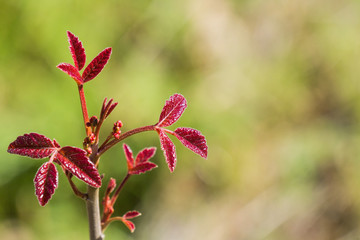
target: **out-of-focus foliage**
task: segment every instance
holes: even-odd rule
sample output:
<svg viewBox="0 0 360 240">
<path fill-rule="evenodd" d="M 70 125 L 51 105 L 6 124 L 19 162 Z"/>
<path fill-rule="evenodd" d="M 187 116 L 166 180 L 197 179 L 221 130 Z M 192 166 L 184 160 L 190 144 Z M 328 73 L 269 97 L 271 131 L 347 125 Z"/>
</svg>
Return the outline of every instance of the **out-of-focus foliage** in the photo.
<svg viewBox="0 0 360 240">
<path fill-rule="evenodd" d="M 177 143 L 178 162 L 174 173 L 170 175 L 161 152 L 157 152 L 153 161 L 160 166 L 146 175 L 134 176 L 125 187 L 118 200 L 117 215 L 121 215 L 134 208 L 144 214 L 134 221 L 138 229 L 132 235 L 122 224 L 112 224 L 106 232 L 107 239 L 205 239 L 210 240 L 231 239 L 356 239 L 360 234 L 358 223 L 360 219 L 360 159 L 360 93 L 360 3 L 354 0 L 338 1 L 332 0 L 296 1 L 203 0 L 168 1 L 154 0 L 57 1 L 33 0 L 2 0 L 0 10 L 0 110 L 1 114 L 0 191 L 0 233 L 2 239 L 87 239 L 86 211 L 83 202 L 75 197 L 62 174 L 55 195 L 45 208 L 40 207 L 34 194 L 33 178 L 41 163 L 36 160 L 10 155 L 6 151 L 8 144 L 24 133 L 37 132 L 56 139 L 60 144 L 80 147 L 85 134 L 75 82 L 55 67 L 59 62 L 71 62 L 65 30 L 69 30 L 81 38 L 89 60 L 106 47 L 113 47 L 111 59 L 102 73 L 85 87 L 90 114 L 98 115 L 104 97 L 113 98 L 120 103 L 103 128 L 111 130 L 114 122 L 121 119 L 124 131 L 147 124 L 155 124 L 165 100 L 177 91 L 186 97 L 189 106 L 180 120 L 173 127 L 190 126 L 200 130 L 207 138 L 209 149 L 208 159 L 204 160 Z M 120 145 L 102 158 L 100 171 L 105 173 L 104 184 L 112 177 L 122 179 L 127 165 Z M 136 152 L 148 146 L 160 146 L 155 133 L 145 133 L 128 139 L 126 143 Z"/>
</svg>

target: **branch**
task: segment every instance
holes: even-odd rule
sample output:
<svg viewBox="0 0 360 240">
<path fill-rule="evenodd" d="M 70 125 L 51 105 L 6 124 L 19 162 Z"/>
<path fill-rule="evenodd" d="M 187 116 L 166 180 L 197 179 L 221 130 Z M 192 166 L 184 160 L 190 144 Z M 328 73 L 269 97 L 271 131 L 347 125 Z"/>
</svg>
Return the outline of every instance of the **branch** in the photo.
<svg viewBox="0 0 360 240">
<path fill-rule="evenodd" d="M 99 148 L 98 155 L 99 157 L 108 150 L 115 145 L 121 141 L 132 135 L 142 132 L 149 131 L 153 131 L 157 128 L 156 127 L 155 125 L 150 125 L 148 126 L 141 127 L 139 128 L 133 129 L 124 133 L 120 135 L 118 139 L 114 139 L 105 145 L 104 144 Z"/>
<path fill-rule="evenodd" d="M 122 221 L 123 219 L 123 217 L 117 216 L 118 217 L 113 217 L 109 219 L 104 223 L 102 223 L 102 230 L 104 231 L 111 222 L 116 221 Z"/>
<path fill-rule="evenodd" d="M 121 183 L 117 188 L 111 199 L 111 205 L 113 206 L 117 199 L 120 192 L 127 181 L 131 175 L 128 172 L 127 174 Z"/>
<path fill-rule="evenodd" d="M 88 186 L 88 199 L 86 202 L 87 211 L 88 215 L 89 227 L 90 240 L 103 240 L 104 236 L 102 232 L 100 219 L 99 198 L 99 189 Z"/>
<path fill-rule="evenodd" d="M 72 180 L 72 176 L 74 176 L 69 172 L 67 170 L 66 175 L 68 180 L 73 191 L 75 195 L 82 199 L 87 200 L 88 198 L 88 194 L 86 193 L 81 192 L 77 187 Z"/>
<path fill-rule="evenodd" d="M 87 187 L 88 193 L 88 198 L 86 202 L 87 212 L 88 216 L 89 228 L 90 240 L 103 240 L 104 238 L 101 227 L 100 211 L 99 196 L 99 188 L 94 188 L 88 185 L 88 189 Z M 89 158 L 93 163 L 97 164 L 98 160 L 99 160 L 98 151 L 98 145 L 96 144 L 92 146 L 92 153 Z"/>
</svg>

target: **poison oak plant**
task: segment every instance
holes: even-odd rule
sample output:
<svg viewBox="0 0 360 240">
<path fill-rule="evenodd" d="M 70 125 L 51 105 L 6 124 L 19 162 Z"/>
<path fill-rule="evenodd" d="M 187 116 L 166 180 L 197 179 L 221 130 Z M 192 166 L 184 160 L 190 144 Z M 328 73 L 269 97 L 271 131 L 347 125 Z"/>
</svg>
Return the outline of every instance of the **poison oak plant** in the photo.
<svg viewBox="0 0 360 240">
<path fill-rule="evenodd" d="M 87 65 L 81 75 L 80 71 L 85 67 L 86 55 L 82 44 L 77 37 L 68 31 L 67 34 L 74 65 L 67 63 L 62 63 L 56 66 L 75 80 L 78 88 L 86 135 L 83 141 L 83 149 L 70 146 L 61 146 L 58 142 L 38 133 L 31 133 L 20 136 L 8 146 L 8 152 L 37 159 L 49 158 L 46 162 L 41 165 L 34 177 L 35 193 L 41 206 L 45 206 L 53 195 L 58 185 L 58 171 L 55 164 L 60 166 L 66 176 L 75 195 L 85 200 L 87 209 L 91 240 L 104 240 L 104 231 L 109 224 L 114 221 L 122 221 L 132 232 L 136 229 L 134 223 L 130 220 L 141 215 L 138 211 L 128 211 L 124 215 L 112 217 L 114 206 L 121 190 L 131 176 L 145 173 L 157 167 L 155 163 L 149 161 L 154 155 L 156 151 L 155 147 L 146 148 L 139 152 L 135 158 L 128 144 L 123 144 L 123 148 L 127 162 L 127 174 L 117 187 L 115 178 L 111 178 L 106 189 L 102 202 L 103 208 L 102 217 L 100 217 L 99 189 L 102 185 L 102 180 L 98 170 L 101 155 L 120 142 L 133 135 L 146 131 L 155 131 L 159 136 L 160 144 L 170 171 L 174 171 L 177 161 L 175 146 L 168 135 L 173 135 L 186 147 L 206 159 L 208 149 L 205 138 L 199 131 L 191 128 L 181 127 L 173 131 L 166 128 L 173 124 L 180 118 L 187 106 L 186 99 L 180 94 L 174 94 L 166 101 L 156 124 L 141 127 L 122 133 L 121 129 L 123 124 L 120 120 L 114 123 L 113 128 L 107 132 L 107 136 L 104 142 L 99 143 L 100 131 L 103 123 L 118 104 L 111 99 L 105 98 L 99 116 L 93 116 L 89 119 L 83 85 L 93 79 L 101 72 L 109 60 L 112 49 L 107 47 Z M 88 185 L 86 192 L 81 192 L 72 180 L 73 175 Z"/>
</svg>

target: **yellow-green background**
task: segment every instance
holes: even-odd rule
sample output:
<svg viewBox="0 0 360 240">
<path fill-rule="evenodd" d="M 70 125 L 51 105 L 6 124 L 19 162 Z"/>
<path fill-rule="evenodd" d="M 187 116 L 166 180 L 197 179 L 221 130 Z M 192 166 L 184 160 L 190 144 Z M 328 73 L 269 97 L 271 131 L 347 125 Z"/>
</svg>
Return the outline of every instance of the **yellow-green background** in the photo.
<svg viewBox="0 0 360 240">
<path fill-rule="evenodd" d="M 144 214 L 135 220 L 137 228 L 133 235 L 120 223 L 113 223 L 106 232 L 106 239 L 182 240 L 303 239 L 358 239 L 360 235 L 360 156 L 360 1 L 317 0 L 313 1 L 263 0 L 112 0 L 94 1 L 2 0 L 0 6 L 0 147 L 0 238 L 28 240 L 89 239 L 84 202 L 73 195 L 59 167 L 59 187 L 46 207 L 40 207 L 34 194 L 33 179 L 35 173 L 43 162 L 6 153 L 8 144 L 24 133 L 37 132 L 56 139 L 60 144 L 81 147 L 84 133 L 77 90 L 74 81 L 54 66 L 62 62 L 72 62 L 65 31 L 71 30 L 83 42 L 87 55 L 87 63 L 103 49 L 111 46 L 113 51 L 110 61 L 101 74 L 85 86 L 90 115 L 97 115 L 104 97 L 113 98 L 120 103 L 103 128 L 103 138 L 115 121 L 121 119 L 124 124 L 123 131 L 156 122 L 166 99 L 174 93 L 182 93 L 188 101 L 188 107 L 181 119 L 168 129 L 184 126 L 197 128 L 206 136 L 209 147 L 208 160 L 203 159 L 189 151 L 176 140 L 178 163 L 174 173 L 169 173 L 155 133 L 144 133 L 125 140 L 136 153 L 144 147 L 155 146 L 159 148 L 153 161 L 160 166 L 148 174 L 132 177 L 120 196 L 116 207 L 118 216 L 133 208 Z M 102 158 L 100 172 L 105 173 L 104 184 L 111 177 L 122 179 L 126 166 L 120 143 Z"/>
</svg>

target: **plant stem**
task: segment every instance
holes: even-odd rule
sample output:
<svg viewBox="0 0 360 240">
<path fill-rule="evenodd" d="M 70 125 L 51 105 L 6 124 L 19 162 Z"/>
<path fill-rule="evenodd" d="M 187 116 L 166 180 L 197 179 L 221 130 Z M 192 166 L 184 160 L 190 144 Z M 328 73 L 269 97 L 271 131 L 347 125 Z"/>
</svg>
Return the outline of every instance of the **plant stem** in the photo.
<svg viewBox="0 0 360 240">
<path fill-rule="evenodd" d="M 77 187 L 72 180 L 72 174 L 68 172 L 69 173 L 66 173 L 67 178 L 73 191 L 75 195 L 85 200 L 89 197 L 88 196 L 87 194 L 80 191 Z"/>
<path fill-rule="evenodd" d="M 102 144 L 99 149 L 101 149 L 108 143 L 111 138 L 113 138 L 113 134 L 112 133 L 110 134 L 109 135 L 106 139 Z"/>
<path fill-rule="evenodd" d="M 82 111 L 84 122 L 86 133 L 87 136 L 89 136 L 91 132 L 90 126 L 89 128 L 87 125 L 88 121 L 89 123 L 89 118 L 86 103 L 85 96 L 84 92 L 83 85 L 78 85 L 78 89 L 80 98 L 80 100 Z"/>
<path fill-rule="evenodd" d="M 117 144 L 119 142 L 130 136 L 141 132 L 148 131 L 152 131 L 156 129 L 155 125 L 150 125 L 148 126 L 140 127 L 126 132 L 120 135 L 118 139 L 115 139 L 111 141 L 107 144 L 100 147 L 99 149 L 98 156 L 100 156 L 113 146 Z"/>
<path fill-rule="evenodd" d="M 113 217 L 111 218 L 102 225 L 102 226 L 103 232 L 111 222 L 116 221 L 122 221 L 123 219 L 123 217 L 117 216 L 118 217 Z"/>
<path fill-rule="evenodd" d="M 86 205 L 88 217 L 89 227 L 90 240 L 103 240 L 104 238 L 101 227 L 100 209 L 99 200 L 99 188 L 94 188 L 90 186 L 88 186 L 87 191 L 87 197 Z M 96 163 L 99 159 L 97 152 L 98 154 L 98 145 L 96 144 L 92 146 L 92 153 L 89 158 L 94 163 Z"/>
<path fill-rule="evenodd" d="M 103 240 L 105 236 L 103 235 L 101 227 L 100 215 L 99 202 L 99 189 L 88 186 L 88 198 L 86 202 L 87 212 L 88 213 L 89 227 L 90 240 Z"/>
<path fill-rule="evenodd" d="M 127 174 L 121 183 L 116 190 L 114 194 L 111 199 L 111 205 L 113 206 L 116 201 L 121 190 L 131 175 L 128 172 Z"/>
<path fill-rule="evenodd" d="M 100 209 L 99 200 L 99 188 L 96 188 L 89 186 L 87 188 L 87 195 L 86 204 L 89 226 L 89 230 L 90 240 L 103 240 L 105 236 L 103 235 L 101 227 Z M 86 134 L 89 137 L 91 133 L 91 128 L 86 124 L 89 122 L 89 118 L 87 108 L 83 85 L 79 83 L 78 88 L 84 123 Z M 89 158 L 93 163 L 97 164 L 99 159 L 98 150 L 98 145 L 97 143 L 91 147 L 92 149 L 92 153 Z M 71 179 L 68 180 L 72 183 Z M 71 185 L 74 191 L 73 185 Z"/>
</svg>

